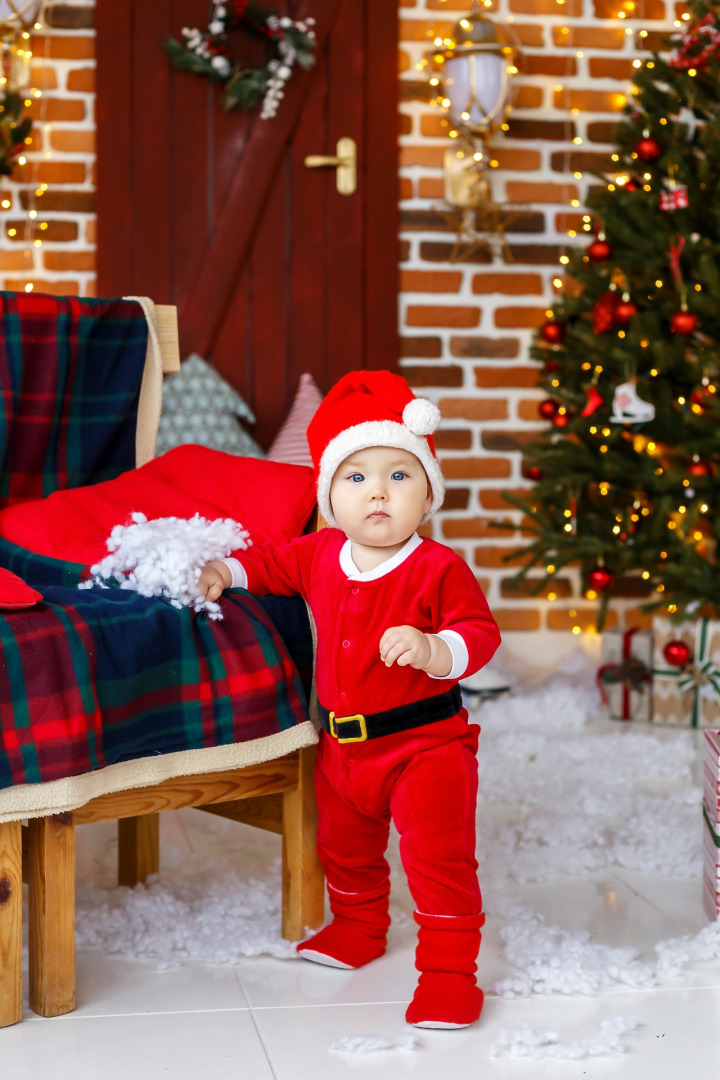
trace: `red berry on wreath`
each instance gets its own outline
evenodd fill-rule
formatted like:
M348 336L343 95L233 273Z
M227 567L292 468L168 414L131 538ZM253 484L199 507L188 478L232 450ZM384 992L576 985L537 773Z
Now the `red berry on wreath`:
M661 156L662 149L657 140L650 136L644 136L635 143L635 152L640 160L644 162L652 162Z
M614 311L614 318L615 322L621 325L627 325L637 312L637 307L632 301L623 299L617 306Z
M694 313L684 310L680 310L672 315L670 322L670 330L674 333L687 336L693 333L696 329L698 325L698 318Z
M588 246L587 252L589 256L593 261L598 262L606 261L612 254L612 246L604 239L598 239Z
M557 401L551 399L547 399L540 402L538 408L541 418L548 420L552 420L557 416L560 405Z
M663 651L664 657L668 664L675 667L685 667L689 662L691 657L690 648L682 640L673 640L666 645Z
M598 565L588 572L588 585L593 589L599 592L605 591L613 585L614 581L614 576L610 570L603 566Z
M565 328L563 323L552 320L545 323L541 328L540 332L543 339L550 344L559 344L564 339Z

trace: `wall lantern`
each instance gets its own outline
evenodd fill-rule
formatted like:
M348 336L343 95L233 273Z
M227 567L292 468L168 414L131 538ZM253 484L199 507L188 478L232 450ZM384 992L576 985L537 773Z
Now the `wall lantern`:
M518 52L516 45L509 40L508 31L490 20L481 10L480 4L475 0L469 14L458 21L450 38L435 38L432 63L431 85L437 88L437 103L445 110L450 126L450 137L457 141L454 147L446 152L444 162L446 201L456 207L477 208L491 201L490 185L486 170L489 164L488 144L493 133L501 128L510 107L511 76L518 72L514 62Z
M2 50L2 87L12 90L19 90L29 86L31 78L30 63L32 56L30 38L32 29L36 28L43 6L42 0L0 0L0 43Z

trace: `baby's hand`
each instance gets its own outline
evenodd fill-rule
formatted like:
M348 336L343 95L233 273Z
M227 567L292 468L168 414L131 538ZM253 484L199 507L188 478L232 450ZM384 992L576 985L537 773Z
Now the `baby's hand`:
M403 625L388 628L384 633L380 641L380 655L382 660L388 667L395 663L399 666L411 666L418 669L425 670L430 662L432 653L428 636L414 627L407 625Z
M226 564L219 561L211 561L204 566L197 581L198 593L209 601L216 601L225 589L231 585L232 579L231 571Z

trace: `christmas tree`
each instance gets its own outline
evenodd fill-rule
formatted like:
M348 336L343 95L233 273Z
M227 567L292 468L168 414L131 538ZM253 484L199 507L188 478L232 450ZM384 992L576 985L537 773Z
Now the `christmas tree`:
M568 272L550 316L534 337L532 355L542 366L539 385L548 393L539 410L552 426L525 448L524 475L536 483L528 496L506 496L525 513L533 539L523 550L524 565L517 579L539 567L538 592L566 565L580 565L585 596L599 599L598 627L603 624L607 602L619 577L635 576L650 608L661 607L675 617L711 608L720 613L720 571L715 557L720 530L720 145L720 5L699 1L690 4L688 27L665 43L668 50L635 60L636 76L622 119L615 131L616 147L601 182L589 195L583 224L592 242L563 257Z

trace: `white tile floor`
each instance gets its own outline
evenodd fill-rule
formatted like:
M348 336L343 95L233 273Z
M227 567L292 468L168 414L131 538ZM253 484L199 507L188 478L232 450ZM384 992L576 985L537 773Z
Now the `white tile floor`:
M620 985L591 997L572 995L504 999L489 993L480 1023L467 1030L447 1032L417 1031L404 1026L403 1014L414 985L414 931L405 918L392 931L387 955L358 972L337 971L298 960L251 958L229 967L190 962L179 968L159 972L151 960L124 959L93 949L79 949L77 967L77 1010L55 1021L37 1017L27 1009L22 1023L0 1031L0 1060L4 1076L60 1080L155 1080L166 1075L174 1080L302 1080L367 1076L376 1080L501 1077L525 1078L610 1076L618 1080L675 1080L689 1076L701 1080L720 1077L720 970L709 962L690 965L678 979L662 978L653 990L632 990ZM655 942L697 932L705 925L699 880L668 879L620 869L604 870L555 883L527 885L518 895L533 910L567 930L588 929L592 940L611 945L634 945L649 963ZM575 1061L531 1061L488 1053L499 1028L528 1023L537 1028L555 1028L564 1042L597 1035L603 1019L619 1014L635 1014L639 1027L623 1037L628 1051ZM255 851L278 840L246 829L192 810L162 816L162 846L167 864L178 865L211 848L231 866L240 846ZM110 881L114 855L114 828L108 823L78 831L78 871L80 880ZM354 1055L330 1049L344 1035L376 1034L392 1039L404 1032L417 1035L418 1047ZM496 923L489 921L480 959L480 980L486 987L509 973ZM395 903L409 916L412 907L403 883L397 882Z

